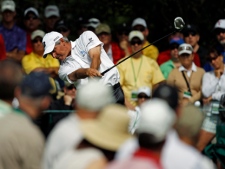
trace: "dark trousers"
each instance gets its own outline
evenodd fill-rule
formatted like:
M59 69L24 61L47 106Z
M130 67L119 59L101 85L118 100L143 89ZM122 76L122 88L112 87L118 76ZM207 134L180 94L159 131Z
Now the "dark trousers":
M125 105L124 94L122 89L120 85L120 83L115 84L113 87L112 85L113 89L113 94L115 98L116 102L116 103L120 104Z

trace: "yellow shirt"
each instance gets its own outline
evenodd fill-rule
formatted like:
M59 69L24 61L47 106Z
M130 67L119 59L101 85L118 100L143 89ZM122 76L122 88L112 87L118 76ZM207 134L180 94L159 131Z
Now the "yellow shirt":
M29 54L24 56L22 60L22 66L24 70L27 73L25 74L29 74L32 71L37 68L43 68L58 67L60 66L59 61L51 56L52 55L48 55L46 58L42 58L44 57L39 55L32 52Z
M138 88L145 86L152 88L152 86L156 84L165 80L163 75L156 61L143 55L141 57L137 58L131 58L127 60L119 65L118 64L118 68L120 75L120 83L124 92L125 97L134 105L136 104L135 102L131 100L131 92L135 90L138 90Z
M143 50L143 55L144 55L151 58L155 60L157 60L159 52L157 47L153 45L150 46ZM150 43L147 41L146 40L143 46L143 48L149 45Z

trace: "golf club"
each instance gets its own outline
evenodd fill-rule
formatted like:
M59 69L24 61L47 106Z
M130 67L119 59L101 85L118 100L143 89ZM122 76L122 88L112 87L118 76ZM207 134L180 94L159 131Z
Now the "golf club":
M182 18L180 17L176 17L174 20L174 26L176 30L175 30L172 32L162 37L148 45L132 54L119 62L111 67L107 69L101 73L102 76L109 71L123 62L136 54L141 51L150 46L163 39L174 33L178 30L179 30L179 31L183 29L185 24Z

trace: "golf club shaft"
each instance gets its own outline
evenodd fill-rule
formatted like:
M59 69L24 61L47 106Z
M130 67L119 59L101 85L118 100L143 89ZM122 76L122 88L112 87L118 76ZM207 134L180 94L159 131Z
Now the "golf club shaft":
M120 61L116 64L102 72L101 74L102 76L109 71L123 62L136 54L141 51L150 46L163 39L176 32L176 30L174 30L174 31L166 35L155 41L141 49L132 54L124 59Z

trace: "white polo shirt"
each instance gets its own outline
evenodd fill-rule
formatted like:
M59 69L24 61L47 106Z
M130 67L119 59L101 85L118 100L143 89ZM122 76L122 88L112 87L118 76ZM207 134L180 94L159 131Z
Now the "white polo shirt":
M98 71L101 73L114 65L113 63L108 56L103 48L103 44L98 38L92 31L85 31L85 32L81 34L79 38L75 41L70 43L72 47L71 51L71 55L67 57L62 62L59 69L59 77L62 79L71 83L75 83L68 78L68 75L74 71L75 71L80 68L90 68L91 63L92 61L88 53L89 50L99 45L101 45L101 55L100 57L101 63ZM116 67L107 72L100 80L104 83L104 84L112 86L119 82L119 73ZM88 82L88 78L84 79L77 80L78 84L85 84Z

